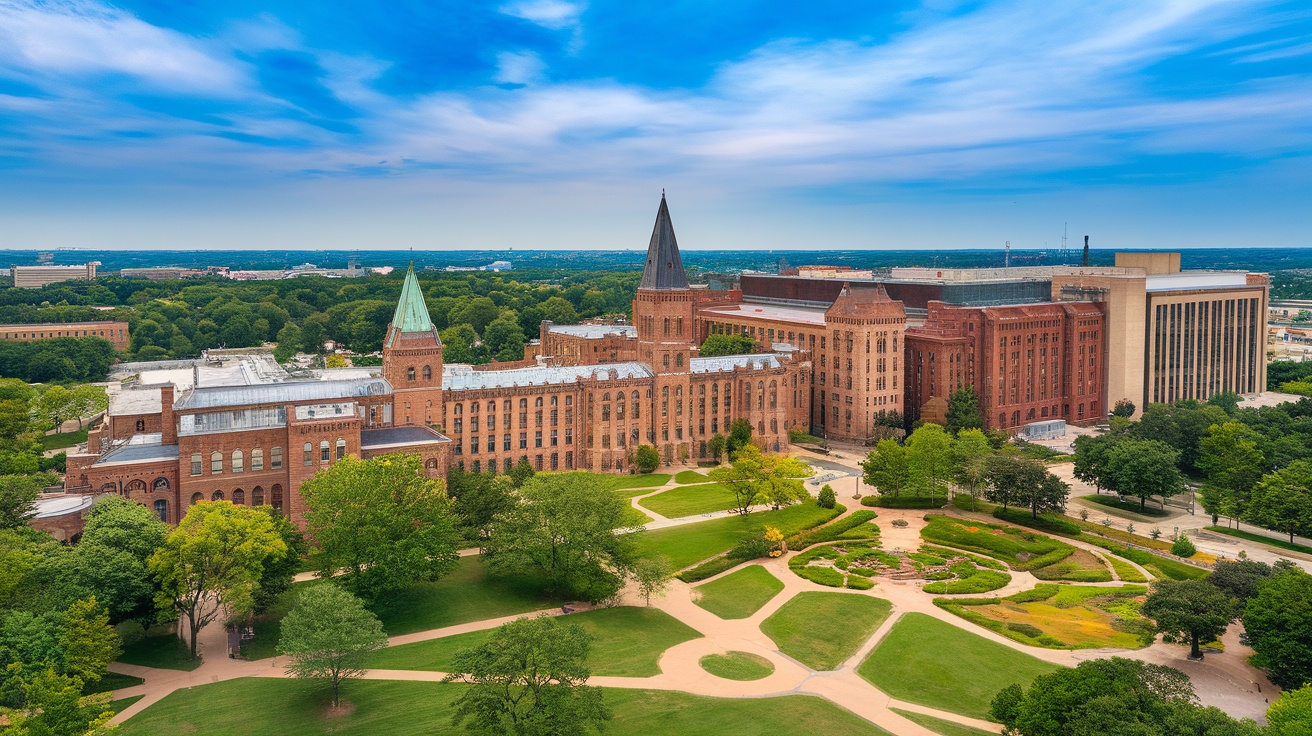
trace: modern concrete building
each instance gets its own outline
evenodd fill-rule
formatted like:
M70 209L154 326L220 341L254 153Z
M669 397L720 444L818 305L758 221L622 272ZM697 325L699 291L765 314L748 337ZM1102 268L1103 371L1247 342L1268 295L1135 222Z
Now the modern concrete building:
M54 283L83 280L90 281L96 278L97 269L101 264L97 261L93 261L80 265L55 265L13 266L11 270L13 278L13 285L17 288L39 288L45 285Z

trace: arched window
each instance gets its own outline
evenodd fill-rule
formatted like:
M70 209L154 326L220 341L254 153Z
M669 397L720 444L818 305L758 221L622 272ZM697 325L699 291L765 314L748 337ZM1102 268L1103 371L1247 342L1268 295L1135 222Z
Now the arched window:
M322 440L320 443L320 460L327 463L330 459L330 446L328 440Z
M144 420L136 420L136 431L141 432L145 432L146 424Z
M170 485L167 479L168 478L160 477L155 479L152 485L152 491L165 491L169 490Z
M126 483L125 490L126 493L139 492L146 492L146 484L143 480L135 479Z
M313 447L310 442L306 442L303 447L304 460L303 463L306 466L311 466L313 463Z
M519 408L522 410L528 408L528 400L525 398L521 398L519 401Z
M260 486L255 486L252 491L252 506L261 506L265 504L265 494L264 489Z
M252 449L251 460L251 468L253 472L258 472L264 470L264 454L263 449Z
M197 492L192 495L190 503L194 505L204 500L204 494L200 492Z
M455 416L461 416L463 413L463 404L457 402L454 406L453 412Z
M232 473L240 473L244 471L244 458L242 450L234 450L231 455L232 461Z
M543 405L543 397L539 396L535 398L535 407L542 407Z
M411 381L415 380L416 376L416 370L412 367L407 368L407 379Z
M432 369L429 365L425 365L422 371L422 375L425 380L430 380L432 377Z
M340 460L343 459L346 453L346 441L342 438L338 438L336 441L336 459Z
M471 413L478 413L480 409L481 404L477 402L471 402Z
M281 485L275 483L271 488L271 501L270 505L277 511L281 511L283 504L283 491Z
M211 455L211 473L223 473L223 454L219 451L214 451Z
M215 490L211 496L211 501L220 501L224 500L225 496L224 492L221 490Z
M558 397L554 395L550 397L550 405L553 406L557 406L558 404Z
M236 505L245 505L245 492L241 489L235 489L232 494L232 502Z
M160 499L154 502L154 512L159 518L161 522L168 523L168 500Z

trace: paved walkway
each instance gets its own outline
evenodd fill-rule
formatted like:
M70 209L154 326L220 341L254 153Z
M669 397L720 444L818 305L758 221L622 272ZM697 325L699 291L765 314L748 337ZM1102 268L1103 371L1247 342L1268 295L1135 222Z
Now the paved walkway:
M934 736L932 732L895 713L893 708L922 713L993 732L1001 730L998 725L920 705L898 701L867 683L855 670L906 613L924 613L976 635L1046 661L1069 666L1094 657L1127 656L1177 667L1189 674L1203 703L1221 707L1233 716L1262 719L1269 698L1279 692L1246 660L1251 651L1238 642L1238 624L1224 637L1225 653L1209 654L1203 662L1189 662L1186 647L1158 643L1138 651L1111 649L1068 651L1026 646L939 609L917 584L879 578L871 591L836 590L798 577L787 568L792 552L784 557L757 561L784 583L784 590L748 619L725 621L694 604L695 587L674 580L666 596L651 604L698 631L702 637L669 648L660 659L661 674L645 678L593 676L592 684L607 687L671 690L716 697L756 698L800 693L822 697L898 735ZM892 614L853 656L833 671L815 672L783 653L760 631L761 622L802 591L875 596L891 602ZM115 717L114 724L126 720L177 689L242 677L285 677L284 660L278 657L252 662L226 658L226 635L221 625L211 625L201 633L199 647L207 656L202 666L191 672L153 669L115 663L110 670L145 678L145 684L116 691L114 697L145 696ZM775 667L774 673L760 681L740 682L722 679L705 672L699 664L703 655L741 650L767 658ZM924 511L878 509L884 550L919 548ZM388 644L398 645L491 628L518 617L510 616L392 637ZM366 679L440 682L444 673L407 670L370 670ZM1004 595L1031 588L1040 581L1027 572L1012 572L1013 582L995 594ZM707 517L695 516L682 519L657 518L647 528L694 523ZM855 466L856 457L840 451L827 457L830 462ZM633 498L635 509L639 499L680 485L672 481ZM622 598L625 605L642 605L636 591L628 589ZM1063 540L1101 556L1103 550L1074 540ZM560 615L559 607L525 615ZM944 513L967 517L972 515L950 507ZM844 498L849 514L861 507ZM906 520L906 527L893 526L892 520Z

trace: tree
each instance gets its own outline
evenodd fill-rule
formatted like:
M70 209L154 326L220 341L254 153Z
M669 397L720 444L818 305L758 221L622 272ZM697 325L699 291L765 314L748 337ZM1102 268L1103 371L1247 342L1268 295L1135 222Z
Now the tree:
M1293 544L1295 535L1312 536L1312 462L1299 460L1264 477L1254 488L1248 508L1244 512L1245 518L1252 523L1288 534L1290 543Z
M707 442L708 449L712 457L716 462L720 461L727 447L727 437L718 433L714 433Z
M1273 568L1265 563L1247 559L1234 560L1222 559L1217 561L1211 575L1207 576L1206 581L1238 600L1240 604L1245 604L1248 600L1257 595L1261 583L1273 575Z
M294 661L286 667L288 674L301 678L331 681L334 708L340 705L340 686L343 680L356 678L363 674L368 654L387 645L387 639L379 619L365 607L361 600L336 585L330 583L306 588L299 594L295 605L282 620L277 650Z
M956 437L952 447L953 479L959 489L964 489L971 497L973 511L979 488L985 483L987 468L986 459L993 453L986 435L980 429L963 429Z
M1127 398L1123 398L1116 401L1111 413L1114 416L1127 419L1133 417L1137 407L1132 401Z
M518 501L514 495L514 482L510 476L467 472L458 466L448 472L447 481L448 491L453 500L453 510L458 520L458 525L464 538L471 541L477 541L483 537L497 514L510 509Z
M34 512L34 503L44 487L47 477L43 475L1 475L0 480L0 529L17 529L27 526L27 517Z
M104 387L91 384L86 384L74 388L71 393L71 411L78 420L79 424L79 431L83 426L83 420L108 409L108 398Z
M731 422L726 448L729 455L732 456L737 453L740 449L752 443L752 425L750 421L746 419L737 419Z
M578 321L578 316L574 306L567 300L558 296L554 296L545 300L538 306L545 318L556 324L572 324Z
M1312 682L1312 614L1312 576L1293 565L1281 568L1268 579L1260 583L1257 595L1248 600L1243 612L1242 621L1248 641L1256 653L1254 663L1268 669L1272 682L1287 690Z
M524 359L524 347L528 341L517 320L509 313L490 322L483 332L484 340L492 354L498 361L518 361Z
M9 714L9 725L3 733L18 736L77 736L103 733L102 729L116 713L110 706L110 692L88 697L82 695L85 683L74 677L60 674L49 667L24 677L19 684L25 706L22 711Z
M1229 420L1227 413L1219 407L1202 405L1195 401L1180 401L1173 404L1150 404L1144 410L1140 422L1132 426L1131 434L1136 438L1166 442L1178 452L1178 465L1184 470L1191 473L1197 471L1200 457L1200 442L1213 424L1221 424Z
M281 554L272 554L263 561L260 580L253 594L253 613L263 613L273 606L286 591L290 590L299 571L302 557L309 551L309 546L304 535L290 519L268 505L256 507L267 514L279 536L286 546L286 552Z
M903 491L911 487L914 478L911 462L906 448L891 439L879 440L876 446L862 463L864 482L878 489L879 494L895 498Z
M1252 722L1236 722L1215 708L1203 708L1198 705L1188 677L1177 669L1124 658L1113 657L1082 662L1076 668L1064 668L1035 678L1028 689L1018 694L1014 688L1003 689L994 700L992 713L1002 718L1008 732L1020 736L1074 736L1194 734L1212 736L1259 736Z
M1165 442L1129 438L1117 442L1107 453L1103 481L1105 486L1121 495L1138 496L1141 501L1141 510L1146 509L1146 500L1151 496L1169 497L1182 491L1184 486L1183 479L1179 469L1179 453Z
M972 385L963 385L957 389L950 395L946 415L946 428L949 435L956 436L963 429L982 429L983 421L980 410L978 398Z
M49 386L33 403L32 408L33 415L46 424L50 426L58 433L62 431L62 423L74 417L75 409L75 402L73 392L59 385Z
M640 473L649 473L655 470L659 466L661 458L659 453L654 446L644 444L640 444L635 451L635 463Z
M930 423L917 428L907 440L907 454L912 470L913 486L919 495L928 492L932 502L936 494L947 495L949 481L954 469L952 450L952 437L943 427Z
M1042 465L1036 461L1010 455L993 455L986 460L985 478L987 483L985 496L989 501L1002 504L1005 510L1012 504L1029 504L1043 494L1039 490L1044 483L1046 475L1050 475ZM1064 506L1064 495L1062 501Z
M708 336L699 348L699 355L703 357L713 357L750 354L755 352L756 343L754 339L746 335L713 334Z
M64 622L59 644L63 652L63 663L62 674L78 678L83 684L98 683L106 671L107 666L121 654L118 636L109 624L108 611L93 597L73 603L64 613Z
M15 399L0 399L0 439L11 441L29 431L31 418L29 403L23 400Z
M758 497L771 504L774 511L796 502L809 500L810 496L806 490L801 479L811 476L813 472L808 464L799 459L781 454L762 454L764 474L760 482Z
M461 323L448 328L440 332L440 338L443 345L443 358L450 363L482 364L487 362L487 348L478 342L478 335L472 326Z
M636 558L631 535L615 532L641 530L641 524L630 504L610 491L593 475L575 472L534 476L519 489L520 502L494 519L482 549L493 570L506 573L539 575L547 578L549 588L557 594L575 596L594 602L606 599L620 589Z
M1037 485L1022 487L1018 503L1022 503L1028 506L1032 513L1032 518L1036 519L1041 514L1051 512L1064 512L1070 491L1070 486L1050 472L1045 469L1040 481Z
M836 494L832 487L827 483L823 485L818 494L816 503L818 507L833 509L837 503Z
M1077 437L1073 444L1075 452L1073 474L1078 479L1091 484L1100 491L1106 486L1106 466L1107 456L1113 446L1120 438L1116 435L1109 433L1097 436L1083 435Z
M342 570L342 586L368 600L379 600L384 594L402 589L416 582L436 580L450 571L457 561L455 519L442 482L425 476L421 457L401 452L367 460L345 457L304 483L299 491L306 504L306 528L320 548L321 578Z
M1312 685L1305 685L1298 689L1284 692L1279 698L1269 706L1266 715L1268 726L1265 736L1305 736L1312 733Z
M653 595L658 597L663 596L670 582L672 575L669 560L663 555L658 554L653 556L638 559L634 565L632 575L640 593L644 596L646 605L650 606L650 600Z
M1237 601L1225 592L1203 580L1159 580L1153 584L1153 590L1142 606L1142 614L1155 620L1158 632L1163 634L1165 641L1178 642L1188 641L1190 645L1189 659L1201 660L1200 642L1210 642L1219 638L1238 614Z
M1242 395L1232 391L1224 391L1212 395L1206 402L1207 405L1220 408L1229 415L1233 415L1238 408L1239 404L1243 401Z
M1225 515L1237 519L1246 509L1254 488L1262 478L1266 460L1258 444L1258 435L1242 423L1231 421L1212 426L1200 441L1199 467L1207 476L1202 488L1202 505L1207 512L1216 515Z
M264 561L272 555L286 552L286 547L266 513L224 501L196 503L148 560L148 567L160 582L160 588L155 597L158 608L185 616L192 658L197 657L197 634L225 609L235 613L249 611L253 605L252 594L260 578Z
M592 638L576 624L562 623L553 617L519 619L503 625L481 646L456 652L446 682L457 681L471 685L456 701L452 721L455 726L466 722L471 733L489 736L565 736L595 732L613 716L604 705L601 691L585 684L591 674L585 664Z
M515 488L521 487L525 482L533 477L536 472L526 457L522 457L519 462L512 467L508 474Z

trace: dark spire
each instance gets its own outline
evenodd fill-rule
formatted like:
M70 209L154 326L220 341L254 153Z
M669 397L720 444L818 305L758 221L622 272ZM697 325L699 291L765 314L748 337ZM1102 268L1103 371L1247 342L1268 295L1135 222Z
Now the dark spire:
M663 190L661 200L651 238L639 289L649 289L668 290L689 288Z

